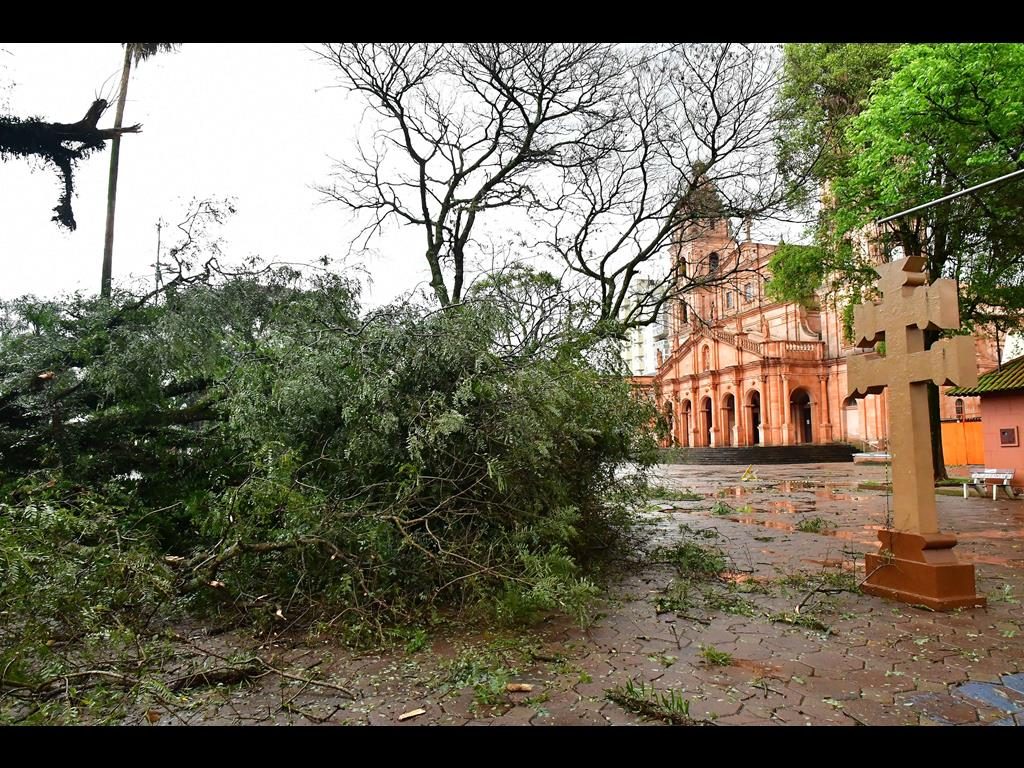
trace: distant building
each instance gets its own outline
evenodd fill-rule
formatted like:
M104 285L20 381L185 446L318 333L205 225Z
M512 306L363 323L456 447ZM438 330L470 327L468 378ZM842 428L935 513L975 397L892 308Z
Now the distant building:
M975 387L956 387L946 391L947 400L954 402L976 397L980 399L981 423L981 439L983 446L983 463L990 469L1014 469L1014 476L1011 484L1015 487L1024 487L1024 445L1021 441L1021 436L1024 431L1024 355L1006 363L1002 367L980 376Z
M842 304L829 302L810 308L793 303L777 303L765 295L769 259L777 246L737 239L729 230L728 220L711 221L696 237L692 231L675 250L674 259L691 281L706 275L710 284L666 305L665 346L652 381L659 408L670 425L671 444L682 446L744 446L842 442L885 447L888 427L886 394L855 400L847 397L847 357L860 352L843 335ZM942 403L942 416L952 421L979 416L979 401L975 396ZM982 373L998 365L992 340L977 339L979 368ZM650 356L635 351L631 368L637 375L650 373ZM639 350L640 342L629 348Z
M662 362L668 355L667 331L664 320L667 311L667 307L661 311L657 320L650 325L632 328L628 332L628 337L623 346L623 355L631 376L636 377L654 376L658 371ZM639 279L634 281L634 291L621 313L624 317L637 304L638 296L644 296L655 290L659 282L649 279Z

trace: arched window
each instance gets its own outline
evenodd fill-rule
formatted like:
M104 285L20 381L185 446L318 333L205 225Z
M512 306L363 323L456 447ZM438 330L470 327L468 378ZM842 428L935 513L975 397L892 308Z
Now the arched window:
M718 270L719 266L719 254L715 252L710 253L708 258L709 262L709 274L714 273Z
M744 287L744 296L745 302L750 302L753 298L753 287L752 283L747 282Z
M955 405L956 419L962 421L964 418L964 400L958 397L955 401Z
M704 346L702 356L703 366L703 370L706 371L710 370L711 366L710 361L710 349L708 346Z

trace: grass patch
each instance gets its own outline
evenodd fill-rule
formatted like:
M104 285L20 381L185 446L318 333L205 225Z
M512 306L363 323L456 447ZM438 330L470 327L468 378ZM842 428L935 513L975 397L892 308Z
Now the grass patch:
M649 686L642 681L629 680L625 685L606 690L606 698L627 710L648 719L655 720L677 725L694 725L698 724L689 714L689 701L678 692L672 689L659 691L653 685Z
M690 584L686 581L673 581L666 590L664 594L660 595L653 600L657 615L668 613L686 614L692 606L690 595Z
M700 646L700 654L706 663L713 666L729 666L733 663L733 659L732 655L726 652L720 651L711 645L706 646Z
M680 490L669 488L663 485L653 486L648 489L648 497L652 499L674 501L699 501L705 498L704 494L697 493L690 489Z
M819 516L815 516L810 518L805 518L799 521L795 527L795 531L810 533L820 533L826 530L837 527L834 523Z
M713 515L723 516L736 514L736 509L727 503L721 500L717 500L711 509Z

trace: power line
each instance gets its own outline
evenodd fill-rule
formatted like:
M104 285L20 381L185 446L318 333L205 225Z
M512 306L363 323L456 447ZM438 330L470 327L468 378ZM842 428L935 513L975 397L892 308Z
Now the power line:
M995 185L1019 176L1024 175L1024 168L957 192L918 206L911 208L890 216L876 220L875 223L879 225L903 216L932 207L941 203L949 201L961 196Z

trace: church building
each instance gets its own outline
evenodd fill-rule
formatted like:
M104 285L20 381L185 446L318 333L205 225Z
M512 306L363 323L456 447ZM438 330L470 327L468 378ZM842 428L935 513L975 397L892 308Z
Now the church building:
M676 246L672 256L691 281L705 276L707 285L694 289L667 306L665 321L656 331L657 363L654 370L633 372L650 374L658 406L670 427L670 444L683 447L770 446L847 442L866 449L884 448L887 441L887 398L884 393L856 400L847 397L847 358L859 352L843 334L842 303L820 302L815 308L775 301L765 294L769 260L777 246L750 241L749 230L743 242L730 232L728 220L719 219L699 234ZM943 419L964 421L979 417L978 397L941 398ZM995 344L988 339L976 340L980 373L997 367Z

